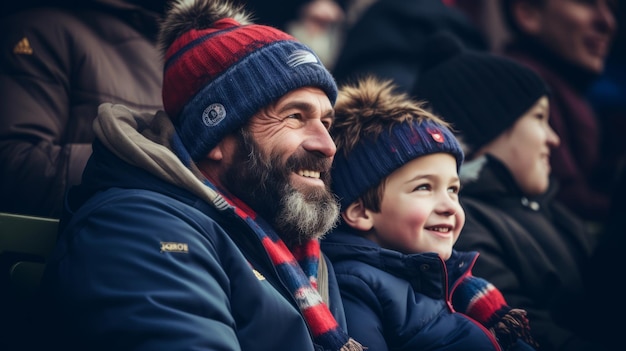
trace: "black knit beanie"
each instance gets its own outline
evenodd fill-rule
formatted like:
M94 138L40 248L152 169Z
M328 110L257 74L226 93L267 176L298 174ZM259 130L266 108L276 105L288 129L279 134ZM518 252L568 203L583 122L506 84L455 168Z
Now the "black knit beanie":
M443 32L433 35L425 44L422 51L423 59L421 64L422 70L412 93L416 98L426 101L432 112L451 123L469 149L468 155L485 145L509 128L544 95L549 95L549 89L543 80L529 68L510 59L486 52L475 51L463 48L462 44L450 34Z

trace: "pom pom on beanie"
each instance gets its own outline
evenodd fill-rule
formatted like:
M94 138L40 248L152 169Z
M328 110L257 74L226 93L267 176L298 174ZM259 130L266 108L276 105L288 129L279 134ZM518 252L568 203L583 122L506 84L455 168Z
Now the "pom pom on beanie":
M331 172L332 190L339 197L342 210L346 208L371 188L378 186L385 178L399 168L416 158L434 153L449 153L456 159L458 171L465 157L458 141L449 128L447 123L422 108L420 103L410 98L408 94L400 93L393 82L370 76L360 79L356 83L342 86L341 94L335 107L335 121L331 130L337 149Z
M167 12L159 34L159 41L163 51L165 61L162 96L165 110L173 121L178 133L178 138L193 161L202 159L224 137L244 125L256 112L293 90L306 86L318 87L326 93L332 104L336 101L337 89L334 79L313 51L290 35L275 28L251 23L243 7L234 5L228 1L208 0L177 0Z

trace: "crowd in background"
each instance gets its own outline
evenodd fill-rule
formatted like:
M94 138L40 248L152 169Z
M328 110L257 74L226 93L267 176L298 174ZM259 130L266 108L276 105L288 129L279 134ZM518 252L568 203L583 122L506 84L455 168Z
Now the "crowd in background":
M480 253L472 272L494 284L511 307L527 310L538 350L602 350L619 341L624 323L607 323L608 318L625 313L623 304L611 305L617 282L621 279L620 258L626 234L623 226L626 150L626 84L624 27L626 6L615 0L306 0L296 1L232 0L252 13L254 23L272 26L291 35L315 52L340 89L372 76L392 83L394 93L405 94L450 125L463 148L459 170L460 182L459 201L468 216L455 248ZM94 122L102 103L121 104L144 116L180 102L177 94L185 95L185 86L164 98L164 39L158 33L170 1L106 0L45 2L34 0L2 4L0 56L0 211L59 218L75 203L83 203L85 194L67 192L80 183L95 146ZM538 172L523 162L535 151L541 160ZM102 171L106 163L91 166L89 176ZM540 125L525 128L526 120L540 120ZM145 118L131 115L137 122Z

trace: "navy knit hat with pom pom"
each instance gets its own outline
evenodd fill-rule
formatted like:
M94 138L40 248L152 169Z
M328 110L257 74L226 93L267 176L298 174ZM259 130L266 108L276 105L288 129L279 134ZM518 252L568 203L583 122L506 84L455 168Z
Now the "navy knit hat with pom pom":
M377 186L392 173L414 159L427 155L439 153L450 153L456 160L457 172L463 163L464 157L462 148L446 122L422 108L422 104L410 98L408 94L399 92L398 87L390 81L369 76L343 86L336 106L335 121L331 130L331 134L337 146L337 150L331 171L332 189L340 200L342 211L369 190Z
M177 154L185 161L202 159L225 136L241 127L257 112L291 91L303 87L311 86L322 89L334 105L338 93L334 79L313 51L290 35L275 28L251 23L251 15L247 14L241 6L225 0L176 0L167 12L159 34L159 41L164 54L165 63L162 94L164 107L178 131L178 138L173 141Z
M447 32L439 32L426 41L422 52L423 58L420 77L412 93L418 99L425 100L433 112L452 124L454 129L462 136L462 140L467 143L472 152L487 144L510 127L544 95L549 95L549 89L543 80L529 68L510 59L486 52L472 51L463 47L460 41Z
M331 174L333 192L339 197L342 210L344 210L361 196L369 189L377 185L393 172L412 160L422 156L438 153L448 153L453 155L457 162L457 171L460 167L464 158L463 151L456 138L448 128L436 122L427 120L428 121L406 123L395 126L387 132L381 133L375 141L365 138L347 155L341 152L336 153Z

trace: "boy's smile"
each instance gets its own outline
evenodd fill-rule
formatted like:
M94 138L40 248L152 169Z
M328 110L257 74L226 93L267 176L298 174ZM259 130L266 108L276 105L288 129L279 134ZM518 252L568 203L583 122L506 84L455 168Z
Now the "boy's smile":
M458 200L458 194L460 183L457 172L457 165L455 157L447 153L436 153L416 158L395 171L386 178L380 213L370 212L372 228L367 237L383 247L399 251L407 254L427 252L436 252L445 260L450 256L452 248L459 235L466 218Z

